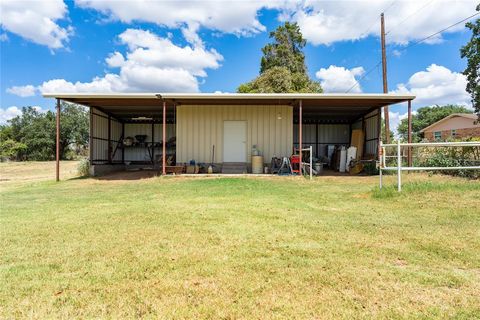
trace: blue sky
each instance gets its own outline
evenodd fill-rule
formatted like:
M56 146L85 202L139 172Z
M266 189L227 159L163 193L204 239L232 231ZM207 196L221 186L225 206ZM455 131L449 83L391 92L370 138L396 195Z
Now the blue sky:
M54 101L40 97L42 92L52 91L73 92L144 91L235 92L238 85L258 75L262 47L269 41L268 33L286 20L298 22L307 42L305 50L307 65L311 77L321 82L326 92L344 92L360 81L350 92L382 92L381 67L375 68L365 79L360 80L380 59L380 41L379 37L380 13L385 10L388 48L388 79L390 91L418 95L413 109L426 105L451 103L468 104L470 100L465 92L465 77L461 74L467 62L460 58L459 50L472 36L463 23L429 40L404 50L409 45L475 13L475 1L445 1L439 0L409 1L261 1L201 1L180 3L176 1L106 1L84 0L17 1L3 0L1 4L1 48L0 121L4 121L17 114L22 106L38 106L43 110L52 109ZM391 109L394 124L404 115L405 107L400 105Z

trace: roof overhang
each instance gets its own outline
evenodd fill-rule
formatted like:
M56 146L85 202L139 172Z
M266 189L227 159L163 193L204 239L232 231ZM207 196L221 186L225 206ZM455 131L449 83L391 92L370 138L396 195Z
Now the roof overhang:
M161 117L163 100L169 105L191 105L195 106L216 105L232 106L245 105L286 105L297 106L301 100L305 117L322 117L330 119L342 119L346 122L352 121L365 114L381 107L399 103L415 99L413 95L383 94L320 94L298 93L268 93L254 94L232 93L44 93L43 96L47 98L56 98L90 107L95 107L120 119L126 119L137 116Z

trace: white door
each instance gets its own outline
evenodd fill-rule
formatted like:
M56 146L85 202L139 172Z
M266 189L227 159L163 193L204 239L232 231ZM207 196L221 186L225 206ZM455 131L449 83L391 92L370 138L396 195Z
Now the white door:
M246 162L246 157L247 123L246 121L224 121L224 125L223 158L223 162Z

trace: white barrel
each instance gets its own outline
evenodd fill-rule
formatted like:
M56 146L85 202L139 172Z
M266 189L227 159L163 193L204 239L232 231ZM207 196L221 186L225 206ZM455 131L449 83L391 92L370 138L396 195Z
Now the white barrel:
M252 173L257 174L262 174L264 165L263 156L252 156Z

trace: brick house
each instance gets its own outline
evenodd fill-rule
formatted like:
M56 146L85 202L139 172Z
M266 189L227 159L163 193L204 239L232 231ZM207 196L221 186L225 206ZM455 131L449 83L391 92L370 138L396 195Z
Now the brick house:
M457 138L480 137L480 123L476 114L455 113L444 118L421 130L420 132L424 134L424 138L430 141L443 141L449 138Z

